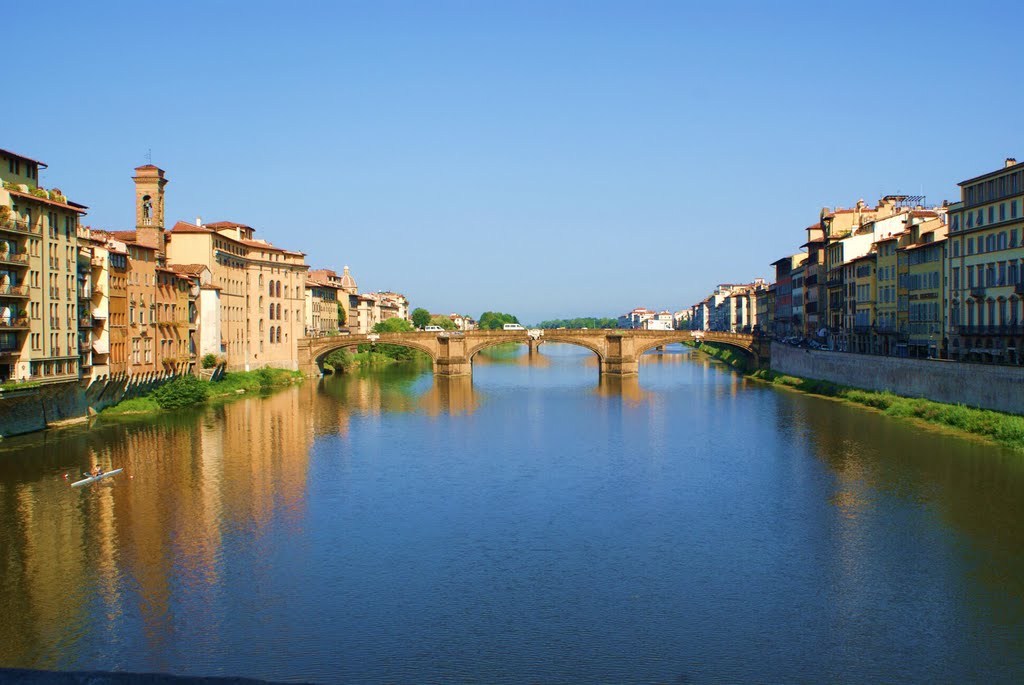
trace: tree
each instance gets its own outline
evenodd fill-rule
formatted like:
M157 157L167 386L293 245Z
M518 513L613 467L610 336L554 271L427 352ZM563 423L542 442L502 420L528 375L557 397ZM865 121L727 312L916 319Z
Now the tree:
M393 317L374 325L373 332L378 333L401 332L409 332L415 330L411 322L398 317Z
M342 302L338 300L337 305L338 319L338 323L339 327L344 326L346 322L347 318L346 311Z
M456 330L457 326L449 317L442 315L432 317L429 321L430 324L439 326L445 330Z
M431 316L428 310L421 308L417 308L413 310L411 317L413 326L418 329L421 329L430 323L431 323Z
M500 330L507 323L519 323L518 319L513 315L500 312L494 312L486 311L479 317L478 326L481 330Z

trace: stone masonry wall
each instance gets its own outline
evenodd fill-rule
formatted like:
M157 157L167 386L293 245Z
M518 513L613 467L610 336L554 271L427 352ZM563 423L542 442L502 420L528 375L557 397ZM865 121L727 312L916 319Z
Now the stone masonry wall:
M98 412L121 401L142 395L174 378L174 374L156 372L130 376L122 375L101 378L86 386L76 383L65 383L3 393L0 397L0 437L4 437L38 431L59 422L86 418L90 411Z
M1024 368L961 363L949 361L907 359L805 349L773 342L771 350L771 367L774 372L830 382L868 390L885 391L908 397L922 397L943 403L960 404L1016 414L1024 414Z

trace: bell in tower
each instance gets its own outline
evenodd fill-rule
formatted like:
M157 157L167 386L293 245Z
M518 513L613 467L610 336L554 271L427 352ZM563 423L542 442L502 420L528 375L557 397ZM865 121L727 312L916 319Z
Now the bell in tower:
M136 239L138 243L157 249L161 257L165 255L164 223L164 188L168 181L164 176L164 171L152 164L136 167L133 179L136 186Z

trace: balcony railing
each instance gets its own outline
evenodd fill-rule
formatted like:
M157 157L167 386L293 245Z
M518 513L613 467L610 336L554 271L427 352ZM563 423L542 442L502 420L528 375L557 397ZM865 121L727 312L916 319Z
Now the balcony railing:
M829 278L826 284L829 288L843 286L843 279L840 277L836 278Z
M24 221L9 218L0 222L0 231L25 235L41 235L41 224L37 224L33 226Z
M9 347L0 347L0 358L8 358L20 356L20 348L7 346Z
M77 296L79 300L86 300L91 299L92 293L91 289L87 287L82 287L84 288L79 288Z
M975 298L981 299L985 297L986 293L986 289L983 287L971 287L970 290L970 297Z
M84 316L79 318L79 328L82 329L92 328L96 323L91 316Z
M957 327L958 333L962 335L1024 335L1024 324L1018 323L1011 323L1009 324L983 325L961 325Z
M0 317L0 328L6 328L10 329L17 328L29 328L29 321L28 317Z
M2 284L0 287L0 297L29 297L29 287L26 285L20 285Z
M29 255L23 252L21 253L6 252L4 253L0 253L0 263L12 264L13 265L23 265L27 266L29 261Z

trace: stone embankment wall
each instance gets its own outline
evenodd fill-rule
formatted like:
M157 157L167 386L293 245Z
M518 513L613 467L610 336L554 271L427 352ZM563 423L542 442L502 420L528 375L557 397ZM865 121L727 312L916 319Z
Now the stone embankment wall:
M1015 414L1024 414L1024 368L1019 367L972 364L938 360L919 360L804 349L773 342L771 352L771 368L775 372L834 383L873 391L888 391L901 396L925 398L939 402L965 405Z
M0 437L4 437L38 431L58 423L84 419L89 415L90 410L96 412L125 400L147 393L174 378L176 374L164 373L148 373L135 375L122 375L100 378L89 384L65 383L5 392L0 397Z

